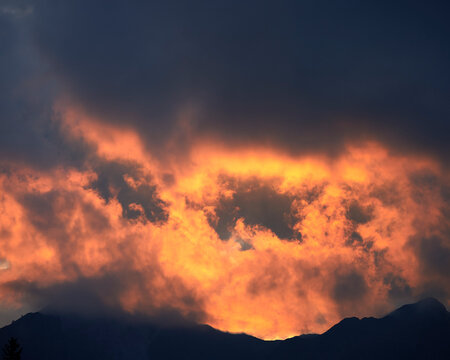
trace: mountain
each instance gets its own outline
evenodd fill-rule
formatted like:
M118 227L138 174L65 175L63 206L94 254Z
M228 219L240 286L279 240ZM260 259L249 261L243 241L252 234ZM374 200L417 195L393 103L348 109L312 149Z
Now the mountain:
M314 359L444 359L450 359L450 314L442 304L436 300L429 298L413 304L405 305L380 319L372 318L348 318L343 320L323 334L310 337L295 337L284 341L268 359L291 359L295 358Z
M450 315L444 306L436 300L429 298L416 303L403 306L382 318L346 318L321 335L302 335L282 341L264 341L245 334L231 334L222 332L205 325L184 324L166 327L130 318L87 318L71 315L52 315L37 313L29 313L0 330L0 345L4 345L11 336L17 337L23 347L22 360L70 360L81 359L112 360L187 359L378 359L450 359Z

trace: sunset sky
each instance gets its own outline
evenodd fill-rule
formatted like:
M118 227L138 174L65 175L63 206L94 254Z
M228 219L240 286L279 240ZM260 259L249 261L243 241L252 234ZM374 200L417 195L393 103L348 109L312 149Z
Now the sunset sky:
M154 317L164 321L179 317L210 325L223 331L244 332L265 339L284 338L304 333L323 332L346 316L379 316L402 304L431 296L450 306L450 29L448 1L335 1L313 0L279 1L43 1L0 0L0 327L30 311L43 309L87 315L130 313Z

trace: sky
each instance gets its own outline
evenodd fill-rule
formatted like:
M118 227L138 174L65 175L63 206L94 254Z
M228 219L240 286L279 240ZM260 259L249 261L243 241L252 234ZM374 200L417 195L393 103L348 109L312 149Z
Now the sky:
M314 332L320 333L347 316L379 316L402 304L431 296L450 306L450 84L449 5L447 1L229 1L52 1L0 0L0 325L5 325L22 314L42 309L87 315L136 314L170 322L176 317L207 324L224 331L244 332L267 340Z

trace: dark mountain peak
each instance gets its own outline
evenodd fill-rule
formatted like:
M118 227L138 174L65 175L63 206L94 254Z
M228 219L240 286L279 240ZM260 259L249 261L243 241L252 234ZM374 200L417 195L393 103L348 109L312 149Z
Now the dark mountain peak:
M59 317L51 315L43 314L39 312L32 312L34 313L29 313L22 316L18 319L13 321L10 325L5 326L5 328L9 327L18 328L16 327L23 328L28 328L32 327L36 325L41 326L44 324L49 324L59 322Z
M329 335L338 333L343 331L346 332L352 329L353 329L357 328L361 320L359 318L355 317L348 317L350 318L345 318L325 332L323 335Z
M449 314L445 306L436 299L431 297L419 301L415 303L404 305L390 313L384 318L390 318L399 319L407 321L436 318L445 318L449 316Z
M38 312L32 312L21 316L19 319L15 320L14 320L10 323L13 324L19 322L27 322L32 321L37 318L42 318L46 316Z
M312 359L425 359L450 359L450 317L444 305L432 298L427 298L416 303L403 306L382 318L367 317L361 319L354 317L344 319L324 333L308 339L300 336L283 341L270 358L279 360L299 358Z
M368 317L361 319L355 317L345 318L325 332L323 335L346 333L360 329L364 327L370 326L378 320L385 319L394 319L406 323L415 322L425 320L431 321L437 319L443 320L448 319L449 315L445 306L436 299L429 297L421 300L415 303L404 305L390 313L381 319L377 319L372 317Z

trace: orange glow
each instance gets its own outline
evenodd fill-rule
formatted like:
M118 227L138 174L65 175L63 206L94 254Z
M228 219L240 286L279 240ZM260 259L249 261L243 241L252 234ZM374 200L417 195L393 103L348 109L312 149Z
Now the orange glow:
M448 184L448 174L430 159L405 156L393 156L380 144L368 143L362 147L348 147L348 151L334 158L319 156L289 156L277 150L252 146L232 149L201 141L194 144L185 160L169 156L159 163L147 150L137 132L102 125L73 111L67 111L65 123L66 135L94 146L96 161L131 161L140 171L123 174L123 180L133 190L144 184L153 184L168 213L168 220L157 222L145 221L143 206L136 202L129 203L129 210L141 215L129 219L125 218L116 187L111 189L112 198L106 202L90 184L98 177L93 168L79 170L62 168L45 171L11 167L11 173L0 175L0 259L5 258L11 266L0 265L0 287L19 281L31 282L41 287L75 281L78 277L95 278L110 274L132 274L116 300L126 311L156 311L159 307L170 306L185 314L201 312L201 321L219 329L232 332L244 332L266 339L283 338L309 332L322 332L345 316L365 316L377 314L390 309L389 292L392 286L386 280L390 275L404 279L412 289L419 288L425 280L419 261L410 245L410 238L419 232L429 235L440 226L440 210L443 201L439 189L419 187L410 180L413 174L429 173ZM233 223L229 240L221 240L212 225L220 220L215 210L224 199L232 199L237 190L233 181L245 189L246 184L259 184L270 189L271 194L289 196L292 229L301 233L301 239L292 240L280 239L275 232L262 224L255 224L241 216ZM348 293L338 293L336 275L358 273L364 285L357 302ZM0 302L19 303L24 300L20 291L4 291L0 292ZM425 198L419 201L414 197L416 192L425 193ZM42 207L45 211L30 211L33 206ZM105 295L105 304L113 301Z

